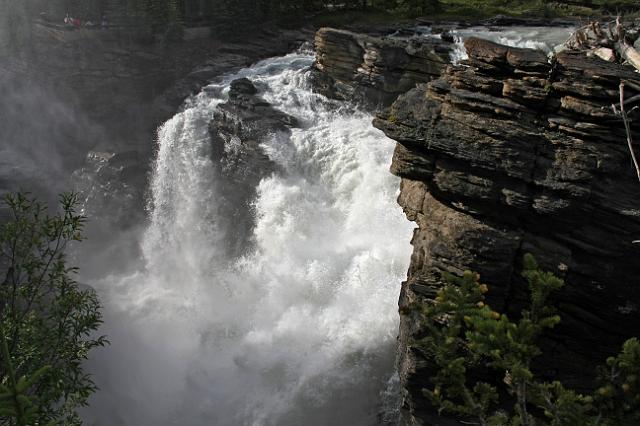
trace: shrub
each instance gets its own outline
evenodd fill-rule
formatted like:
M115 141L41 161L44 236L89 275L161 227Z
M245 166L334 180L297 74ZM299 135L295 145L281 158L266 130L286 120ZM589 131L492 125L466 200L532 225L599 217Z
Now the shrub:
M77 268L67 266L65 250L69 242L82 240L81 233L85 218L76 212L78 199L72 193L61 196L62 214L49 215L43 205L25 194L7 195L5 201L10 213L10 219L0 226L0 273L4 278L0 288L0 332L3 351L0 367L0 401L4 397L4 406L0 404L0 424L24 424L44 424L51 421L72 425L81 423L76 411L77 407L86 405L88 398L96 388L90 376L82 370L82 364L91 349L107 344L104 337L92 337L102 322L98 298L92 289L79 287L72 277Z
M564 282L549 272L542 272L531 255L525 255L523 275L530 288L530 307L522 311L517 322L495 311L485 303L486 285L480 283L478 274L466 271L462 277L446 276L447 284L441 289L433 303L417 306L424 318L425 337L415 343L423 352L431 365L433 374L430 378L433 388L424 390L424 395L440 413L476 420L475 424L496 426L501 425L635 425L640 423L640 381L640 340L633 338L625 343L620 354L607 360L606 366L600 369L596 391L590 395L584 395L565 387L560 381L546 382L539 379L531 367L532 361L542 353L536 342L539 336L547 330L554 328L561 320L549 302L549 296L563 287ZM492 376L501 380L486 379Z

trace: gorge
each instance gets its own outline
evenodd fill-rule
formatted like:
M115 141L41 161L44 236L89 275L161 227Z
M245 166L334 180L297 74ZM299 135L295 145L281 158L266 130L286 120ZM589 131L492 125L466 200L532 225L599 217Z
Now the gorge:
M86 122L102 122L109 130L87 150L84 144L71 162L55 170L56 189L69 181L84 195L84 211L90 216L88 248L75 248L74 259L86 266L79 278L101 295L110 346L94 353L86 366L100 389L82 414L86 424L107 425L287 425L458 424L438 417L421 392L429 386L426 362L412 342L423 332L418 314L404 308L431 299L443 284L442 274L476 270L492 290L490 302L505 312L518 314L526 297L519 274L523 253L533 253L544 268L564 278L568 285L556 301L564 322L541 342L545 353L536 366L545 376L559 378L579 390L589 387L590 371L640 329L635 256L640 233L639 186L630 163L621 121L608 107L617 100L620 79L640 85L640 77L628 67L569 51L547 56L574 28L434 28L421 26L381 35L326 28L315 31L314 50L310 46L313 31L292 31L253 45L213 46L207 40L170 67L171 75L155 89L166 63L162 56L115 49L105 60L117 62L121 70L137 69L134 80L153 79L138 106L136 95L124 89L113 103L88 106ZM106 76L102 62L81 49L86 82L104 81L104 92L130 77ZM2 190L16 189L10 171L3 168ZM89 104L96 86L88 82L91 93L79 92ZM5 68L18 75L20 66L12 62ZM128 64L134 57L153 66ZM112 111L125 106L128 114L114 115ZM158 124L155 148L151 129ZM629 85L629 98L638 91Z

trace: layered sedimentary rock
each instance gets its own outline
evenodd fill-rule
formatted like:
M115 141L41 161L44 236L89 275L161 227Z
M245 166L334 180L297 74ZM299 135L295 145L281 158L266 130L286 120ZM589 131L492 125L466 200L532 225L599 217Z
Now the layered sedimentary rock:
M626 67L568 51L560 53L550 63L542 52L507 47L479 39L470 39L465 43L470 59L462 66L450 66L439 79L408 91L373 122L397 143L391 171L402 178L400 202L410 220L418 224L412 242L414 249L408 279L402 286L399 368L404 394L403 419L408 424L450 424L436 417L422 394L422 389L431 387L424 358L411 342L421 333L420 317L402 307L431 298L443 283L442 272L478 271L491 290L489 300L494 308L517 315L528 297L527 287L520 275L522 254L533 253L544 268L564 278L567 286L553 300L563 321L541 344L544 355L538 359L536 368L543 377L558 379L579 389L588 388L594 376L594 366L603 362L607 356L618 351L623 340L640 332L639 297L640 245L632 243L640 237L640 185L631 164L623 125L610 106L619 102L619 82L626 79L640 86L640 75ZM640 123L632 122L632 133L640 135ZM628 97L638 93L627 85Z
M420 82L428 82L438 75L449 60L450 45L436 38L430 39L423 37L417 38L377 37L329 28L322 28L316 33L315 40L316 51L315 74L315 85L318 90L329 97L361 103L369 107L387 106L395 100L398 95L406 92Z

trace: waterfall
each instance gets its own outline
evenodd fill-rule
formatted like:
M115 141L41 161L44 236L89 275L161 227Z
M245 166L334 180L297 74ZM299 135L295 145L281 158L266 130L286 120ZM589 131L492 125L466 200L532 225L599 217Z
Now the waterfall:
M386 383L393 383L395 342L398 325L397 301L401 281L405 278L411 253L410 240L413 227L396 204L399 180L388 172L394 144L371 125L372 116L347 104L329 100L311 92L308 68L314 58L308 53L295 53L256 64L209 86L186 102L182 110L158 129L158 155L150 184L150 224L141 240L144 266L128 277L111 276L94 283L105 304L105 330L112 345L97 355L91 366L100 389L85 416L88 424L111 425L371 425L377 422L391 392L385 392ZM266 136L262 147L279 170L260 182L252 208L255 219L251 248L238 257L229 256L219 247L233 223L222 215L207 125L218 104L225 101L231 79L249 77L273 106L297 118L300 125L289 133Z

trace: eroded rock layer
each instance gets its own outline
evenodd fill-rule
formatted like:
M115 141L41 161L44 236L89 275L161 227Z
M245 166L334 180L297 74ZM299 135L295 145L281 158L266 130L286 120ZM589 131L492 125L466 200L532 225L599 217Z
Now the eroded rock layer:
M582 389L589 386L595 373L593 368L619 349L623 340L640 333L639 305L640 245L632 243L640 237L640 185L631 164L623 124L610 107L619 102L619 81L627 79L627 98L637 94L640 76L629 68L573 52L561 52L550 64L544 54L533 50L510 48L480 39L470 39L465 43L470 57L465 66L450 66L439 79L410 90L373 122L397 143L391 171L403 179L399 201L409 218L418 224L412 241L414 251L407 281L402 285L399 366L404 395L403 417L406 424L450 424L434 415L421 391L429 386L424 359L410 342L421 333L419 317L402 307L433 297L443 282L442 272L478 271L491 290L489 300L494 308L517 315L529 295L520 274L523 253L533 252L543 267L565 278L567 285L554 300L563 321L541 344L544 353L536 367L541 376L563 380L567 385ZM632 134L640 135L640 123L633 122Z
M316 33L315 40L316 51L315 76L315 85L318 90L329 97L361 103L369 107L388 106L401 94L414 87L417 83L430 81L439 74L444 66L448 63L450 46L437 39L413 38L376 37L330 28L322 28Z

